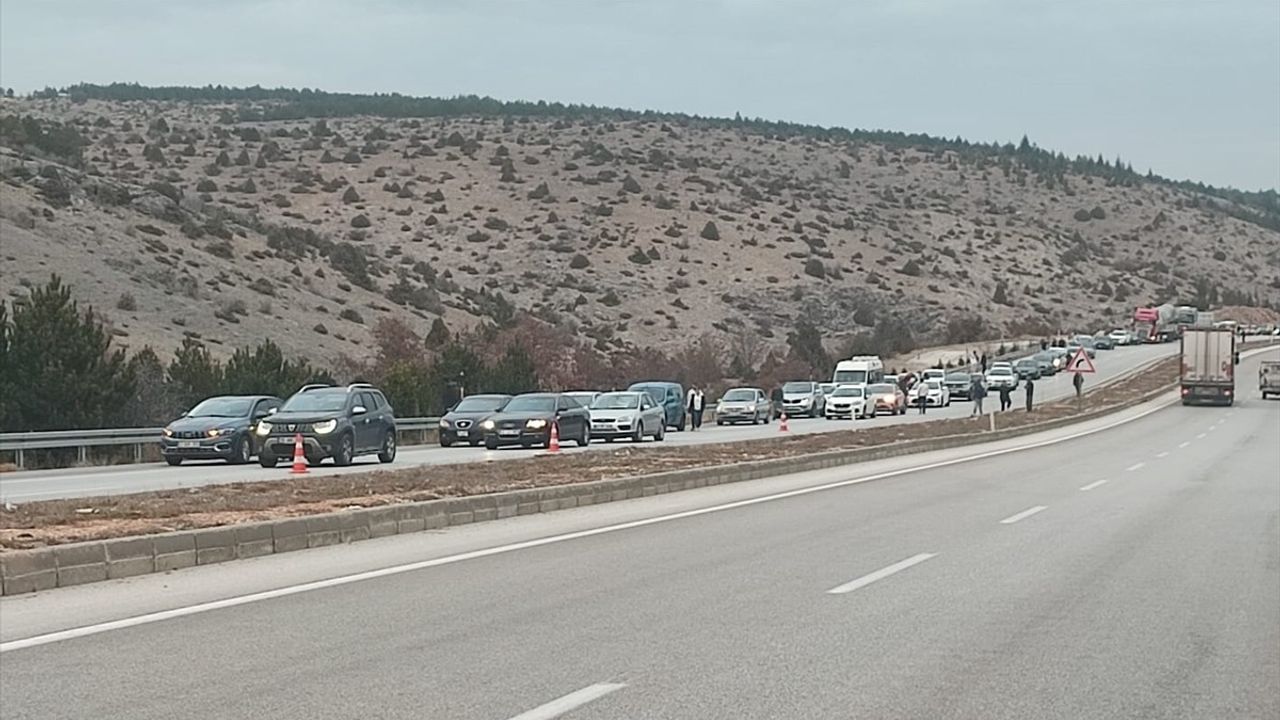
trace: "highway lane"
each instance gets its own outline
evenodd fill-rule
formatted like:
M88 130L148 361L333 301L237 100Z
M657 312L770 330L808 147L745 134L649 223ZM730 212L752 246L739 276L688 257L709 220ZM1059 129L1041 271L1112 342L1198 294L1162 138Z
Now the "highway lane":
M1035 449L894 477L546 543L13 651L0 656L0 709L5 718L346 717L504 719L544 707L540 717L637 718L947 717L952 718L1277 717L1280 700L1280 404L1248 397L1234 409L1170 407L1105 432ZM0 601L0 630L7 640L155 608L158 586L173 594L250 591L242 579L289 565L333 561L340 572L358 569L337 559L381 547L362 563L430 557L459 538L518 541L504 522L271 558ZM795 486L783 478L550 514L525 527L531 537L608 521L638 508L660 509ZM852 476L847 469L810 474L810 483Z
M118 494L288 477L288 467L266 470L257 465L229 466L221 462L193 463L174 468L161 463L154 464L23 472L0 475L0 501L20 503L46 499ZM506 449L491 452L483 448L419 446L402 448L393 467L505 460L531 456L540 450ZM1096 362L1098 373L1088 379L1088 387L1111 380L1157 358L1176 352L1176 345L1167 344L1119 348L1099 353ZM946 409L932 409L923 417L913 411L901 417L881 416L871 421L829 421L818 419L795 419L789 422L790 431L797 434L840 431L863 426L869 422L877 424L918 422L941 417L963 417L972 411L968 402L958 402ZM705 426L700 432L669 432L664 444L686 445L749 440L778 436L777 422L766 426ZM1037 401L1046 401L1068 396L1072 393L1069 375L1061 373L1037 382ZM347 468L336 468L327 464L313 469L313 473L332 474L366 471L382 467L375 459L367 458ZM615 446L596 441L588 449L610 448ZM988 410L999 406L996 397L985 403ZM561 446L570 452L580 451L572 442ZM642 447L660 446L651 440ZM1015 402L1022 402L1020 391L1015 397Z

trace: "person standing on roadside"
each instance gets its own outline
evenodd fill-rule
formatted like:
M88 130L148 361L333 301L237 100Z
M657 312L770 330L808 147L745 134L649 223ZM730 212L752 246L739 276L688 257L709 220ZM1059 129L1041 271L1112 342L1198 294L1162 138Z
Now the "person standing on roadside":
M1084 383L1083 374L1079 372L1075 372L1072 382L1077 398L1080 398L1082 394L1082 388Z
M1025 390L1026 400L1026 411L1031 413L1033 405L1034 385L1033 380L1029 377L1026 382Z
M705 405L705 397L702 388L695 388L691 390L691 398L689 402L689 408L691 420L691 427L693 431L699 430L702 424Z
M983 400L986 395L986 389L981 379L981 375L973 379L970 390L970 394L973 404L973 409L970 416L983 414Z
M988 368L988 359L987 354L983 353L980 360L981 372L985 374Z
M927 413L928 397L928 389L927 382L921 380L916 385L914 390L915 396L919 405L919 414L923 415Z
M1007 385L1002 385L999 389L1000 412L1003 412L1009 410L1012 404L1011 395L1011 388Z

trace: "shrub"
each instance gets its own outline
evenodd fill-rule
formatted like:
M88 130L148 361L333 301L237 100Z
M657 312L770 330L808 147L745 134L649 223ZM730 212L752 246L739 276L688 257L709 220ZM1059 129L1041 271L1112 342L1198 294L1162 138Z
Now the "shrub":
M805 263L804 270L806 274L819 279L825 278L826 274L826 269L822 261L816 258L811 258Z
M1090 212L1090 217L1095 220L1101 220L1106 218L1106 214L1104 210L1099 206L1095 206Z
M909 259L898 272L913 277L919 277L922 273L921 267L917 261L913 259Z
M344 203L349 204L357 203L361 202L361 197L353 186L348 186L341 199Z
M584 255L580 253L574 255L569 264L570 268L575 269L584 269L590 265L590 260Z
M350 222L351 226L358 229L367 228L371 226L371 221L363 214L357 214Z
M137 303L133 295L126 292L120 296L116 304L117 309L130 312L137 310Z
M352 308L344 308L339 314L339 318L358 324L363 324L364 322L363 318L359 312Z
M700 237L707 240L716 241L720 239L720 235L717 227L713 221L708 221L700 233Z
M218 188L217 184L212 180L205 178L198 183L196 187L197 192L204 193L216 192Z
M644 251L637 247L628 257L628 260L639 265L648 265L651 261L648 255Z
M1089 222L1092 218L1090 211L1083 209L1078 209L1074 214L1074 219L1081 222Z

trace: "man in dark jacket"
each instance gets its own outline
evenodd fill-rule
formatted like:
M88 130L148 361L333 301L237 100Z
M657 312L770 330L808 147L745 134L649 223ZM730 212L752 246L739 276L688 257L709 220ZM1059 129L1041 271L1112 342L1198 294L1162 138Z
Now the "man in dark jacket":
M1011 395L1011 389L1008 385L1003 385L999 388L1000 408L1001 412L1009 410L1012 404Z
M1034 383L1032 379L1028 377L1025 387L1026 399L1026 411L1031 413L1033 405Z

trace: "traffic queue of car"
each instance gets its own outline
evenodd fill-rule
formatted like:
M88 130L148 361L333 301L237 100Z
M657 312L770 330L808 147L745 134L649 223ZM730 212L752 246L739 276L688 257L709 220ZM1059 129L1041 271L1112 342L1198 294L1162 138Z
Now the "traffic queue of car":
M301 450L309 465L331 459L335 465L347 465L361 455L376 455L383 464L395 460L397 438L394 411L381 391L365 382L345 386L307 385L286 400L269 396L219 396L203 401L164 428L160 451L168 464L176 466L187 460L221 459L233 464L250 463L255 456L263 467L274 467ZM974 387L980 384L989 391L1016 390L1022 382L1056 374L1080 351L1089 356L1133 341L1124 330L1105 335L1085 335L1043 344L1041 350L1015 360L995 361L982 373L932 368L918 373L885 374L883 362L876 356L858 356L838 362L831 382L790 381L772 395L758 387L731 387L708 407L717 425L768 424L780 416L852 420L904 414L912 406L947 407L955 400L971 400ZM691 424L685 390L679 383L655 380L635 383L622 391L535 392L517 395L481 394L466 396L438 420L438 443L444 448L460 445L496 450L505 447L548 447L554 432L560 442L584 446L595 440L662 441L669 430L683 431Z

